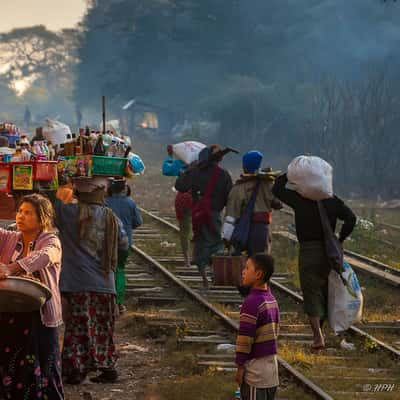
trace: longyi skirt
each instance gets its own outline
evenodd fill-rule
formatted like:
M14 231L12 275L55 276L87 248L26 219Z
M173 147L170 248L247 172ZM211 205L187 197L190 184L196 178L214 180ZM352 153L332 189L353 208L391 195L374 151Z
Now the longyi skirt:
M65 323L64 346L62 359L63 365L63 374L67 376L74 373L84 374L101 369L114 369L117 360L117 356L114 341L115 309L115 295L106 293L84 292L62 294L67 299L68 303L67 319Z
M39 311L31 313L0 313L0 398L16 400L60 400L64 399L63 387L61 377L61 367L58 336L58 328L45 327L42 323Z
M301 288L303 293L304 301L304 311L308 316L315 317L319 317L322 319L327 319L328 287L328 277L330 272L330 268L323 242L315 241L305 242L300 244L299 265L299 272Z

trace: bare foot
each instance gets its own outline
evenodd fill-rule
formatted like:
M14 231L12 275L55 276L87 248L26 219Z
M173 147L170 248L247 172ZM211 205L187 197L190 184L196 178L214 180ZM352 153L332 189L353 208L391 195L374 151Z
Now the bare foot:
M314 341L312 345L311 344L311 349L315 351L321 350L325 348L325 344L323 340L318 340L320 341Z

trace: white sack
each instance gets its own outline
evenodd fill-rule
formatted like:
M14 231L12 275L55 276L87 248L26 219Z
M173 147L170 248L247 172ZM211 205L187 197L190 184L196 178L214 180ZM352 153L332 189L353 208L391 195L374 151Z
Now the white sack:
M115 134L119 133L120 129L120 127L119 120L108 120L107 122L106 120L106 125L105 127L106 131L111 131ZM99 125L101 131L103 129L103 125L102 121Z
M46 119L45 123L43 127L43 135L47 141L51 141L53 145L59 145L67 141L67 135L71 133L70 127L58 121Z
M121 135L121 139L124 141L125 145L130 146L131 146L132 142L131 144L131 138L129 136Z
M173 151L175 158L179 159L188 165L195 161L197 162L200 151L207 146L199 142L193 141L186 141L173 145Z
M291 183L296 191L304 197L313 200L319 201L333 196L333 170L330 164L318 157L314 156L302 156L295 157L289 165L287 177L289 182Z
M363 297L357 277L350 265L346 262L344 262L344 272L341 273L343 280L342 280L337 272L333 270L330 272L328 280L328 316L330 325L334 332L340 332L345 330L355 323L359 322L362 317Z

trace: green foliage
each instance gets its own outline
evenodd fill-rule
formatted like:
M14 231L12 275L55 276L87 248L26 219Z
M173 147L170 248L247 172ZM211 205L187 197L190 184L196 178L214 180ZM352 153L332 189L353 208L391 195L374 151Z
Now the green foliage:
M376 342L375 342L368 338L365 338L364 342L363 343L363 347L366 351L370 353L379 352L380 350L380 349Z

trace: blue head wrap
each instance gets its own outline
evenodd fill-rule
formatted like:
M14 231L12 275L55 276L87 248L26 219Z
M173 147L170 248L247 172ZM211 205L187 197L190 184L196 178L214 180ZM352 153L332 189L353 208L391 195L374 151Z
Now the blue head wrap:
M254 173L260 168L263 157L262 153L256 150L252 150L244 154L242 161L243 163L243 168L245 172L250 173Z

